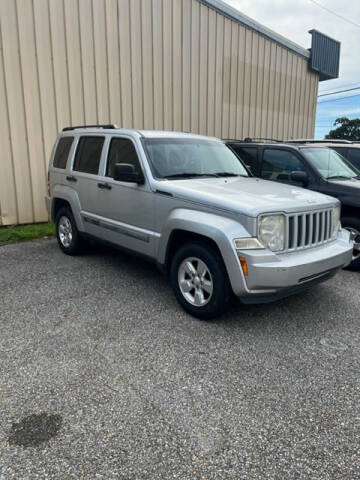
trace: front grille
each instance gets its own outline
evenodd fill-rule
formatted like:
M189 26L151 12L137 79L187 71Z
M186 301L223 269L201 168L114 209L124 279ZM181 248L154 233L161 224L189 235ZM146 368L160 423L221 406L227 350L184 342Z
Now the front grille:
M318 211L314 211L307 213L288 214L286 217L286 226L285 251L290 251L299 250L316 246L326 243L332 240L332 209L325 209Z

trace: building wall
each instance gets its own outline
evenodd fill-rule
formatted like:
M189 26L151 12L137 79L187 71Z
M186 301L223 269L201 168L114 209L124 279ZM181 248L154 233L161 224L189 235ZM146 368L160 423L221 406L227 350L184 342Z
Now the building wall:
M242 138L248 136L280 138L313 136L318 79L318 75L308 70L306 58L283 47L195 0L0 0L0 146L0 224L46 221L48 217L44 206L47 164L57 132L67 125L102 123L115 123L122 127L192 131L227 138Z

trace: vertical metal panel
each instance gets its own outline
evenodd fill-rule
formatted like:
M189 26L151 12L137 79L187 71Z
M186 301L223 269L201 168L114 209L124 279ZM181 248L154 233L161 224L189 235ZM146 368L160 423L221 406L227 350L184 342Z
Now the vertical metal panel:
M313 135L318 81L318 74L308 70L307 58L279 44L196 0L0 0L1 24L0 93L0 143L2 147L0 186L0 223L41 221L47 219L43 198L46 191L46 167L57 130L68 124L112 122L126 128L148 128L185 130L223 137L268 136L280 139Z
M12 224L18 222L17 200L14 173L12 150L10 139L10 127L8 113L8 103L5 86L3 55L1 24L0 25L0 104L3 108L0 108L0 139L2 152L1 153L1 161L0 166L1 170L0 181L0 224ZM1 1L0 4L1 9Z
M173 75L172 79L173 95L172 99L173 105L173 129L178 132L182 127L182 79L181 75L182 61L181 49L182 45L182 9L181 0L173 0L172 19L172 45Z
M47 59L48 63L46 64L48 68L46 79L50 83L47 96L41 97L38 86L38 74L34 31L35 33L34 25L33 10L31 0L17 0L17 6L19 34L20 57L23 85L24 101L30 173L30 178L32 190L34 209L34 220L37 221L42 219L46 215L46 211L44 203L44 197L46 193L46 167L45 160L47 151L44 146L43 137L45 138L48 148L52 147L51 143L57 131L55 112L54 92L52 89L52 83L53 79L51 70L51 62ZM51 106L41 109L41 107L48 100ZM41 110L43 111L44 119L42 119ZM43 125L46 120L48 125ZM41 76L39 76L39 81L41 81Z
M143 99L144 121L144 128L149 129L154 128L154 113L153 90L153 54L152 31L152 24L151 20L152 16L152 7L151 0L146 0L141 3L142 36L141 34L142 42L142 62L143 84Z
M154 129L164 129L164 109L163 105L164 101L163 76L163 20L162 0L152 0L153 42L153 66L154 84L153 88L154 106Z
M230 83L229 116L229 132L228 134L229 138L234 138L236 129L236 119L237 101L238 59L238 45L239 29L239 25L232 21L231 41L230 60Z
M130 8L129 4L130 0L118 0L118 12L119 30L120 52L120 64L121 86L122 123L127 128L131 128L133 124L132 97L133 93L132 89L131 66L131 51L130 44L131 46L130 31Z
M105 0L93 0L92 12L93 16L94 44L95 69L96 89L98 120L99 123L106 123L109 119L109 103L108 80L107 44L106 39Z
M109 118L118 125L122 125L121 99L120 94L121 90L120 71L119 33L118 22L118 5L117 0L105 0L106 18L107 55L108 86L109 90Z
M215 84L216 80L215 77L216 55L216 14L214 10L210 10L209 13L208 38L208 46L207 87L207 129L206 133L210 135L214 135L215 129Z
M34 220L33 203L33 194L30 179L30 172L25 119L23 88L19 50L18 33L17 12L16 3L2 0L0 4L2 39L2 46L5 77L5 95L7 99L7 103L12 154L12 158L16 188L18 209L18 221L22 223L32 222Z

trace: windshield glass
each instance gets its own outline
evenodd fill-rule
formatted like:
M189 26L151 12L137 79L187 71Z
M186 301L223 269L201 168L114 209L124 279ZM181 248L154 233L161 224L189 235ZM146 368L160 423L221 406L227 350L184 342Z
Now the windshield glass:
M198 139L150 138L152 139L143 139L143 143L148 156L151 168L155 178L180 179L186 178L207 177L248 176L247 171L238 158L227 146L219 141L214 140Z
M356 178L360 176L360 171L358 170L348 162L340 155L335 151L328 148L305 148L301 151L315 169L316 168L324 179L345 179Z

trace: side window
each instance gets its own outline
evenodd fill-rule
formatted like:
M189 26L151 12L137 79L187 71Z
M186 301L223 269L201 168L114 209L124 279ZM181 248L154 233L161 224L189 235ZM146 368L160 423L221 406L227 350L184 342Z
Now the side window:
M230 145L233 149L239 156L243 161L245 165L251 168L252 168L254 172L257 166L257 148L255 147L246 147L233 144L235 145Z
M107 162L106 172L106 176L113 177L113 171L114 165L118 163L122 163L134 165L136 171L141 171L140 163L133 143L130 139L115 137L111 140L110 144Z
M347 153L346 157L348 160L350 162L358 169L360 170L360 148L349 148Z
M98 174L99 167L102 150L104 142L104 137L96 136L92 137L88 136L82 136L79 140L75 157L74 165L73 170L86 173L93 174Z
M62 169L66 169L67 161L74 137L65 136L65 137L60 138L55 153L53 163L53 167Z
M291 181L290 174L294 171L302 171L306 172L303 162L293 153L285 150L277 149L264 149L263 160L261 170L261 177L266 179L278 181Z

